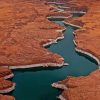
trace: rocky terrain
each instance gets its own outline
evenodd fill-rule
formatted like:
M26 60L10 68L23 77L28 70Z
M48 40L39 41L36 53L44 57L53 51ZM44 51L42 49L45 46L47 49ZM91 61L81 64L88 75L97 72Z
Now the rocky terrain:
M5 78L0 78L0 93L7 93L12 91L12 89L13 91L15 87L15 83L12 82L4 79Z
M52 86L55 86L53 87L64 89L63 93L58 97L62 100L99 100L100 98L100 70L97 70L93 72L88 76L74 77L69 77L66 79L62 81L60 81L56 83L52 84Z
M1 95L0 93L0 100L15 100L14 97L5 95Z
M53 16L57 15L57 16L62 14L62 16L68 16L71 14L67 13L67 15L64 11L63 13L58 12L54 12L51 10L55 8L55 7L48 5L44 2L40 2L35 0L1 0L0 3L1 4L0 7L0 65L4 65L8 66L13 69L16 68L25 68L43 66L61 66L64 64L64 60L60 55L56 54L53 53L43 47L44 46L54 43L59 39L62 39L63 37L63 33L57 31L57 30L61 30L64 28L56 24L51 22L46 18L49 16ZM30 66L25 66L25 65L29 65Z
M4 77L2 78L6 79L11 78L14 76L12 72L9 68L1 67L0 68L0 78Z
M4 94L7 93L8 93L14 90L15 88L15 83L14 83L10 81L4 79L12 78L14 76L11 70L7 68L2 66L1 68L0 66L0 93ZM0 94L0 100L14 100L14 97L9 96L5 95L7 96L3 95Z

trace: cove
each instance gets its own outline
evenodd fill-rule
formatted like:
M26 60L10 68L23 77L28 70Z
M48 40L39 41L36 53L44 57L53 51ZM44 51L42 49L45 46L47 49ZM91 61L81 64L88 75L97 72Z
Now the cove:
M15 95L16 100L57 100L57 98L56 97L62 92L56 89L51 87L51 85L53 82L57 82L57 81L65 79L68 76L78 76L87 75L91 72L97 69L98 68L96 63L94 63L94 61L89 59L83 55L81 55L75 52L75 46L73 42L73 37L74 39L73 33L74 29L70 26L66 26L65 25L66 29L64 32L64 39L60 41L56 44L52 44L52 45L48 47L49 50L60 55L64 58L66 63L70 63L69 64L68 66L64 66L61 68L39 68L14 70L14 75L15 75L13 79L11 80L14 81L16 84L16 89L11 93L14 97ZM56 21L56 23L58 23L64 26L63 22L61 21Z

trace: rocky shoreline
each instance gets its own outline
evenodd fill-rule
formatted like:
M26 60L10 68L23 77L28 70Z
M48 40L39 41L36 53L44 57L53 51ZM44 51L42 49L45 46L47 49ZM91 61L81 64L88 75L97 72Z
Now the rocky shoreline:
M60 40L64 39L64 35L61 36L56 39L50 41L50 42L43 44L43 47L45 47L55 43L57 43L58 40ZM63 31L62 29L61 31Z
M63 23L66 25L67 25L77 28L83 28L80 26L76 25L66 22Z
M29 68L42 67L51 67L49 66L54 67L62 67L64 65L68 65L68 64L63 62L62 64L54 63L49 63L39 64L27 65L14 66L9 66L9 69L21 69L25 68L25 69Z
M0 90L0 93L5 94L3 93L8 93L14 90L16 85L17 84L13 83L12 86L5 89Z
M0 93L0 100L15 100L15 98L11 96L5 95L1 95Z
M12 74L7 75L3 78L5 79L8 79L14 77L14 76L13 72Z
M11 96L6 96L8 95L4 96L6 95L1 95L2 94L8 93L14 90L16 85L16 84L12 82L7 80L8 79L13 77L14 75L10 69L2 66L3 67L0 67L0 100L15 100L15 98Z
M81 54L87 55L92 58L96 61L99 67L100 67L100 61L97 57L86 51L82 50L78 48L75 48L76 52L83 53Z

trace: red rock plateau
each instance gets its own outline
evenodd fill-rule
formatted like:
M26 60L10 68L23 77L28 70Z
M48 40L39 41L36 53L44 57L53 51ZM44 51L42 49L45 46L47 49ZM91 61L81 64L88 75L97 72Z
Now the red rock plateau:
M15 98L11 96L3 95L0 94L0 100L15 100Z
M36 64L40 64L43 66L61 66L64 64L64 60L60 55L56 54L53 53L43 47L43 45L47 44L48 43L50 44L56 42L57 39L59 39L63 38L63 33L55 31L57 30L61 30L64 28L60 26L59 25L49 21L47 18L47 17L51 15L53 16L57 15L57 16L62 14L59 12L54 12L51 10L55 8L55 7L48 5L44 2L42 2L39 0L0 0L0 65L13 66L18 66L15 68L20 68L21 65L34 65L34 67L41 66ZM61 16L65 15L67 16L71 15L68 13L67 15L64 11Z

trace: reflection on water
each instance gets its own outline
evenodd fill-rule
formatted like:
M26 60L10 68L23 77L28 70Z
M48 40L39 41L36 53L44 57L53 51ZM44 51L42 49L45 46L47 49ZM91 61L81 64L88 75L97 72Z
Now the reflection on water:
M14 76L13 80L17 85L15 91L12 92L12 95L15 96L16 100L57 100L56 96L57 96L62 92L56 89L51 87L51 84L54 82L65 79L66 77L71 75L74 76L87 75L94 70L98 69L97 68L97 65L90 60L79 54L75 52L75 47L73 41L73 28L69 26L67 26L65 31L64 34L65 38L57 43L58 44L52 44L48 49L53 52L60 54L65 60L65 62L69 63L69 66L64 66L61 68L35 68L31 69L15 70L14 72L15 76ZM64 24L60 21L57 21L58 24L59 22L62 26Z

